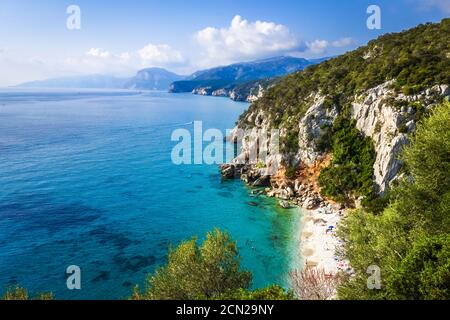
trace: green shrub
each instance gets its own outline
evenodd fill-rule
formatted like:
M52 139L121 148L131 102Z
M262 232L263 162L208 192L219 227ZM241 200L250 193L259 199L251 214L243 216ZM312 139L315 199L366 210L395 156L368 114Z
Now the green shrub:
M266 164L263 162L261 161L257 163L255 167L258 169L262 169L266 167Z
M386 284L390 299L440 300L450 300L450 234L438 236L422 239L413 244L412 248L401 262L395 273L389 278Z
M208 233L203 243L199 247L195 238L180 244L177 248L170 250L167 264L156 271L154 275L150 276L145 290L142 294L137 287L134 292L132 299L168 300L216 299L241 289L248 289L251 283L251 272L240 270L240 260L236 244L228 234L217 229L212 232Z
M254 290L249 290L252 276L250 272L240 269L240 260L236 244L228 234L217 229L208 233L203 243L199 247L195 238L180 244L177 248L170 250L167 264L156 271L154 275L148 277L146 288L142 292L137 286L130 299L137 300L196 300L200 299L215 300L288 300L293 299L293 294L276 285L269 286L265 288Z
M347 216L342 222L338 232L344 243L345 254L355 271L355 276L350 278L339 286L338 294L341 299L449 299L450 277L450 174L450 131L448 127L450 120L450 103L448 102L435 108L430 117L424 119L419 125L410 145L406 147L402 156L410 178L402 181L396 189L391 190L390 198L391 202L381 214L373 214L363 210L356 211ZM380 266L382 278L382 290L367 290L367 268L370 264Z
M321 127L321 131L319 136L315 142L317 148L320 152L324 152L329 151L332 146L332 140L333 126L331 125L325 125Z
M53 300L53 294L51 293L41 293L37 295L34 297L30 297L30 296L28 292L29 291L24 288L19 286L15 286L15 287L8 288L3 296L0 300L17 300L21 301L28 300Z
M351 197L365 196L369 196L373 194L373 167L375 160L375 153L372 140L363 136L356 127L354 120L349 120L340 115L335 121L332 134L332 144L333 160L329 167L322 170L318 180L322 193L327 196L337 201L344 202L349 201Z
M259 289L253 291L242 289L236 291L229 295L225 295L219 298L222 300L263 300L267 301L280 300L294 300L294 295L291 290L287 291L278 285L272 285L265 288Z
M293 180L297 178L297 168L293 166L289 166L286 168L285 177L288 179Z
M313 93L320 93L326 97L325 104L327 108L334 106L340 109L352 102L355 96L363 93L367 90L390 80L394 80L392 87L400 93L413 94L437 84L450 84L450 61L447 57L450 53L450 19L444 19L439 23L421 25L403 32L386 34L355 50L316 65L310 66L304 70L280 79L277 84L272 87L242 115L238 125L244 128L255 125L247 122L247 116L254 113L264 112L272 128L284 129L290 134L279 138L283 146L281 151L287 153L296 153L298 149L298 124L311 105ZM394 105L398 106L402 102L390 101ZM364 58L369 52L371 58ZM422 117L419 111L417 118Z

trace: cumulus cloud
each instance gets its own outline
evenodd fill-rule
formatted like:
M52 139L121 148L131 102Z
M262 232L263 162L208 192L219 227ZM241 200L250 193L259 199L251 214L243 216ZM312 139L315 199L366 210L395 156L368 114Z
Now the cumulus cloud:
M203 49L204 56L206 63L215 64L221 64L276 55L283 54L298 48L300 43L291 31L286 26L272 22L259 21L251 22L242 18L241 16L237 15L232 20L230 26L223 28L208 27L197 32L195 36L197 42Z
M322 40L318 39L310 42L306 42L307 52L311 53L316 55L323 54L330 48L341 48L348 47L354 44L355 44L355 42L352 38L348 37L347 37L336 40L330 42L326 40Z
M332 42L332 46L338 48L347 47L354 44L355 42L352 38L348 37L344 38L342 38Z
M102 58L109 58L111 55L112 54L108 51L104 50L100 48L91 48L90 50L86 52L86 55L93 57Z
M146 63L157 66L183 63L185 61L182 55L179 51L175 50L166 44L149 44L145 46L145 47L138 51L138 53L143 62Z
M329 42L325 40L315 40L311 42L307 42L306 45L311 53L316 54L320 54L324 53L327 49L329 45Z
M91 74L113 74L119 76L130 76L140 69L147 67L162 67L171 69L180 65L186 62L181 53L166 44L148 44L140 49L118 53L101 48L94 47L87 50L82 54L64 58L56 59L41 58L36 56L30 57L20 57L1 48L0 46L0 70L4 71L1 75L8 75L0 78L0 86L10 85L33 80L40 80L54 77Z
M148 44L139 50L116 53L100 48L90 48L83 56L75 57L71 57L64 60L62 67L68 70L72 70L85 73L103 73L124 75L128 75L133 73L140 69L147 67L171 67L186 62L181 53L173 49L168 44Z

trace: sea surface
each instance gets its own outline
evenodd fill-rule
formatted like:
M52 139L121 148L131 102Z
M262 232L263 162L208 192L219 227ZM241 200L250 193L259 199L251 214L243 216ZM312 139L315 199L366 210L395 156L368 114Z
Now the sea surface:
M221 181L217 165L174 165L171 159L171 150L177 143L170 140L173 130L182 128L192 131L194 121L203 120L203 128L231 129L248 104L234 102L229 99L157 92L50 90L42 91L2 89L0 93L0 294L6 287L19 284L33 293L52 291L56 299L120 299L129 296L135 284L144 285L147 275L166 262L168 248L197 235L200 242L206 233L216 227L228 231L237 242L241 255L242 267L253 272L253 288L275 283L286 286L290 268L295 267L298 248L297 232L299 216L297 210L285 210L278 208L274 200L252 195L250 190L240 181ZM68 291L66 268L74 264L81 268L81 290Z

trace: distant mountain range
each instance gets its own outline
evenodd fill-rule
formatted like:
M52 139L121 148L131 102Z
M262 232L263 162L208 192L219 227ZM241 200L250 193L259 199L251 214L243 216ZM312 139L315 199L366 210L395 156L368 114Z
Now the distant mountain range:
M122 78L109 75L90 75L55 78L44 80L28 82L18 85L18 87L37 88L65 88L114 89L129 89L152 90L162 90L167 91L169 88L171 83L186 78L185 76L181 76L161 68L147 68L139 71L134 77L128 78Z
M306 60L308 59L283 56L249 62L240 63L199 71L189 76L184 76L173 73L161 68L148 68L138 71L134 77L124 78L107 75L91 75L56 78L29 82L18 85L18 87L37 88L81 88L151 90L167 90L174 93L189 92L196 94L220 96L227 96L235 100L246 101L252 101L260 97L269 86L276 82L279 77L302 70L308 66L321 62L327 59Z
M118 88L123 88L125 84L130 78L121 78L113 76L107 75L85 75L83 76L78 76L55 78L44 80L33 81L20 84L16 87L35 88L85 88L94 89L109 88L113 89Z
M137 75L130 79L124 84L124 88L129 89L157 90L163 90L167 91L172 83L187 78L184 76L178 75L161 68L149 68L138 71Z
M228 96L234 100L249 101L256 100L263 92L269 86L279 77L302 70L307 67L314 64L319 63L327 59L308 60L301 58L282 56L267 59L229 65L196 72L184 80L174 82L170 87L169 91L174 93L187 92L204 95L223 96Z

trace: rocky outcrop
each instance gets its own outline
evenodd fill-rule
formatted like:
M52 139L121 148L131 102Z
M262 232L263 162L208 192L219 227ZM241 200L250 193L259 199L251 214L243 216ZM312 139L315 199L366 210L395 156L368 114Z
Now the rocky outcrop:
M240 171L238 167L236 165L230 164L224 164L220 166L221 175L223 180L227 180L234 179L240 175Z
M198 87L200 88L195 88L192 92L193 94L207 96L207 95L211 95L212 93L213 92L211 87Z
M397 95L390 89L391 81L390 81L367 91L364 95L357 97L352 105L351 112L352 118L356 120L356 125L359 130L367 136L371 137L374 143L376 154L376 158L374 166L375 183L378 185L380 193L384 192L396 178L401 167L402 163L398 156L402 149L408 142L408 134L412 133L416 127L416 112L418 111L411 107L396 107L395 102L407 101L410 102L417 102L427 109L433 108L433 96L437 95L442 96L448 96L449 92L448 86L435 86L418 95L411 96Z
M255 82L246 84L247 85L238 86L229 91L228 95L232 100L237 101L243 101L251 103L255 102L262 97L267 90L271 83L265 80L264 85L258 81Z
M227 90L223 88L221 89L219 89L212 92L212 96L221 97L228 97L230 96L230 92Z
M250 129L245 133L249 138L243 140L240 149L240 154L233 160L233 166L241 165L238 176L250 185L265 187L270 186L267 195L286 201L292 201L308 209L322 208L328 204L321 197L317 189L308 182L302 181L286 182L280 183L276 173L283 169L284 164L288 163L298 166L312 166L326 157L325 151L320 149L320 139L332 126L339 113L338 108L328 101L326 97L318 93L312 93L308 98L310 107L299 122L299 147L298 152L293 160L288 154L280 154L277 150L273 150L267 145L268 154L264 159L251 157L261 148L260 142L257 138L261 131L270 132L271 116L260 109L252 112L248 112L244 120ZM356 126L364 135L372 138L376 153L376 158L374 166L374 182L377 186L380 194L384 193L391 183L399 178L399 173L402 163L398 156L403 148L408 142L408 137L416 128L417 114L418 110L412 107L400 107L414 102L424 110L429 110L440 97L449 95L449 87L445 85L431 87L418 95L410 96L395 93L391 88L392 80L355 97L350 110L351 118L355 120ZM234 141L238 139L237 134L240 128L236 127L230 138ZM287 133L282 127L279 133L283 136Z
M338 114L337 106L330 106L325 104L325 97L319 94L315 94L313 98L313 103L300 122L299 127L299 149L297 157L298 160L308 165L312 165L316 161L323 155L323 151L320 151L318 147L318 141L323 134L325 129L331 127Z
M228 97L235 101L247 102L252 103L256 101L261 98L271 84L272 82L268 80L263 81L255 81L243 84L234 85L230 85L225 88L214 89L214 87L210 86L202 86L194 88L191 92L192 94L208 96L223 97Z

